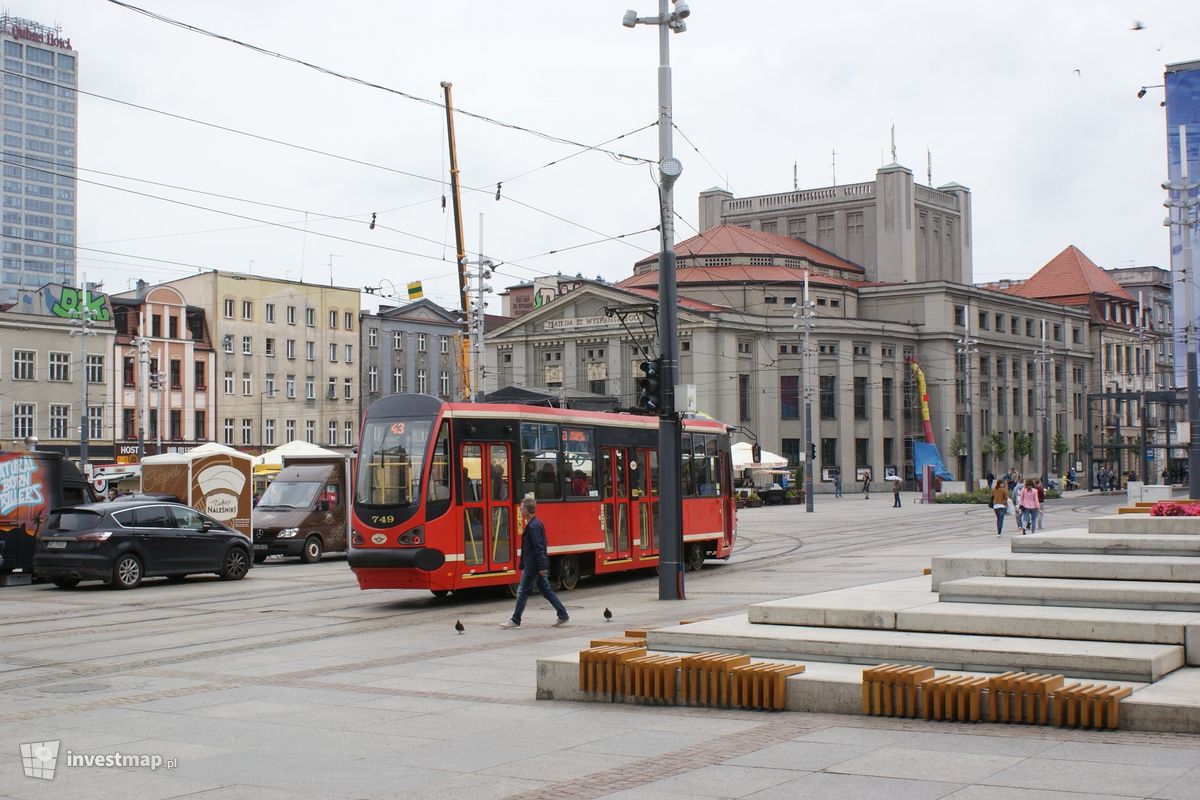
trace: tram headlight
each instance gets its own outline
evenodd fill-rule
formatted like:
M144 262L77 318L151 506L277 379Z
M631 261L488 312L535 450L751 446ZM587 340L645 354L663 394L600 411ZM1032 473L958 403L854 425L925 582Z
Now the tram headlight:
M299 535L300 529L296 527L282 529L277 535L277 538L293 538Z

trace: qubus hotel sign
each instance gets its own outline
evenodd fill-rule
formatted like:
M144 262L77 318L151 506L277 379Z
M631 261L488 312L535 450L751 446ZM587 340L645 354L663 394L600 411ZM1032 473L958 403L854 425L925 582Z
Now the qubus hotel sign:
M66 50L73 50L70 39L59 36L57 32L45 29L33 28L15 23L10 26L10 33L14 38L39 43Z

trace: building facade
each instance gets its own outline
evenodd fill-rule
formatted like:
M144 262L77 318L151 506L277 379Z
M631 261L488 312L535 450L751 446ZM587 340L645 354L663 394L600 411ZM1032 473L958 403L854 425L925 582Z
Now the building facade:
M114 421L110 397L114 381L113 352L115 333L110 299L102 294L88 294L91 335L87 337L85 359L80 325L83 300L80 288L51 283L36 291L20 290L16 302L0 307L0 447L6 447L29 436L38 437L40 448L58 451L78 460L80 453L81 408L86 407L90 462L113 460ZM87 380L85 404L82 383Z
M6 14L0 15L0 39L4 60L3 101L3 167L0 290L0 302L15 301L21 288L34 290L48 283L76 285L76 249L77 211L76 200L78 55L60 29Z
M741 198L717 187L701 193L699 203L700 231L707 231L726 223L808 242L865 268L866 280L894 283L938 280L968 284L972 283L971 192L955 182L936 188L915 184L911 170L894 162L878 170L874 181Z
M445 400L458 399L460 369L457 357L461 350L462 327L457 315L424 298L403 306L381 306L377 314L362 312L360 325L362 345L360 384L362 388L362 406L363 410L374 400L389 394L410 393L430 394Z
M263 452L294 439L348 451L358 444L360 290L220 271L212 271L161 284L175 288L187 304L204 310L216 355L214 403L215 440L248 452Z
M1040 469L1041 419L1049 419L1050 472L1059 474L1088 460L1088 398L1110 374L1097 363L1104 346L1126 342L1119 327L1083 306L939 279L885 284L869 280L868 269L800 239L723 224L677 244L680 383L694 387L695 409L737 427L736 440L756 441L799 465L804 451L804 403L811 402L818 491L831 491L835 473L848 485L867 469L877 480L891 472L913 479L912 442L926 437L914 366L924 371L933 439L949 468L961 480L969 461L977 479L1015 466L1026 473ZM612 286L585 281L494 331L488 338L489 390L511 383L544 390L560 387L616 395L626 407L634 404L639 361L657 354L654 310L657 258L638 261L631 277ZM797 317L806 275L815 318L810 335L812 375L802 375L802 340ZM605 311L614 306L628 309L627 329ZM974 452L966 452L968 425L973 430Z
M215 439L216 425L214 402L216 360L203 307L189 306L178 289L168 285L149 287L141 282L134 297L114 297L112 301L116 334L113 362L120 372L113 384L112 405L117 426L116 453L118 461L135 461L140 456L188 449Z

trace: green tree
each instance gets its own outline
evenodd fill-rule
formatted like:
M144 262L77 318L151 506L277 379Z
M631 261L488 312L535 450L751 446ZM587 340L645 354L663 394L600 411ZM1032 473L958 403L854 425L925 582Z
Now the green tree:
M983 451L991 454L997 462L994 468L998 470L1003 470L1001 462L1008 451L1007 438L1001 431L994 431L991 435L989 442L984 445Z
M958 456L965 455L965 446L966 448L965 438L962 432L957 432L947 445L950 455Z
M1013 441L1012 452L1013 456L1018 462L1019 466L1024 467L1024 461L1034 453L1034 438L1032 434L1018 431L1013 434Z

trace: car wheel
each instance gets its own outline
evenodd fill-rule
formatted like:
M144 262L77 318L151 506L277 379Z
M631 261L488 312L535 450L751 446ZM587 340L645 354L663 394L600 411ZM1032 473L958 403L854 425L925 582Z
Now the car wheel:
M69 577L58 577L53 579L54 585L59 588L66 589L74 588L79 584L80 580L79 578Z
M141 583L143 575L142 563L135 555L127 553L118 558L113 570L112 587L118 589L134 589Z
M567 591L573 590L577 587L580 576L579 560L577 556L571 555L559 557L558 561L557 578L562 590Z
M261 564L267 559L268 555L267 553L255 553L253 557L253 562L256 564Z
M306 563L315 563L320 561L323 554L323 549L321 541L319 537L314 535L309 537L306 541L301 556L302 561Z
M246 574L249 568L249 559L245 550L238 546L233 546L227 552L223 560L219 576L223 580L229 581L242 579Z

